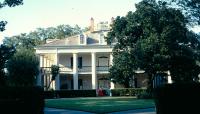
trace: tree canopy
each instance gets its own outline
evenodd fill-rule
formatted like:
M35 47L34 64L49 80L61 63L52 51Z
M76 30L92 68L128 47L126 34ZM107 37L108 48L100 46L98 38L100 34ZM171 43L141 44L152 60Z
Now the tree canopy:
M175 82L189 81L193 81L198 78L199 70L198 60L199 54L200 44L200 40L198 35L188 30L186 26L187 22L184 16L180 10L168 7L162 2L158 2L158 3L154 0L144 0L136 5L136 12L130 12L124 17L117 17L114 22L111 30L108 34L107 41L110 45L114 43L113 56L113 65L110 71L112 79L113 77L118 82L122 84L121 82L125 77L131 78L134 74L133 72L139 68L143 69L149 75L150 83L155 74L159 72L165 72L169 70L171 72L172 78ZM125 73L129 72L128 75ZM118 78L114 77L117 76Z
M14 54L15 50L15 47L14 46L10 46L3 44L1 44L0 47L0 85L3 86L1 85L6 85L5 69L5 65L10 57ZM23 0L5 0L1 2L0 3L0 9L7 6L12 7L14 7L18 5L22 5L23 4ZM0 32L4 31L5 30L5 26L7 23L7 21L1 21L0 19Z
M190 25L196 25L198 24L199 26L200 22L200 10L199 12L200 6L200 1L198 0L159 0L165 3L170 7L177 9L179 9L185 16L187 20Z
M37 46L45 43L47 39L62 39L70 36L75 35L81 32L82 31L80 27L77 25L73 27L72 27L69 25L58 25L57 27L39 28L34 31L31 32L27 34L26 33L22 33L19 35L14 36L10 37L6 37L3 42L8 45L10 46L14 45L17 49L20 49L22 47L29 48L27 49L32 49L32 50Z
M39 71L39 61L34 52L28 49L24 48L23 51L17 51L8 61L6 65L7 67L8 73L8 77L11 85L20 86L32 86L34 85L36 80L36 76L38 75Z
M0 47L0 86L5 86L6 84L6 79L7 79L5 75L5 65L10 57L12 57L15 51L15 48L13 47L9 47L3 44L1 44Z

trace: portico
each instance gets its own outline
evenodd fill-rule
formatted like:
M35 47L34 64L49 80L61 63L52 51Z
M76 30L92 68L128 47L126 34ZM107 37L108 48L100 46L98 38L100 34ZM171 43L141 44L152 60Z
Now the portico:
M98 87L98 81L102 76L102 75L108 79L108 73L109 68L112 63L112 51L111 47L107 46L108 47L104 47L101 49L96 49L92 48L93 52L88 52L92 50L89 50L89 48L86 52L84 48L88 48L89 47L85 47L79 50L68 52L68 47L64 47L67 49L59 48L57 48L51 51L53 53L48 53L44 50L39 50L35 52L40 56L40 68L46 73L46 77L43 78L45 79L39 79L42 77L39 77L38 84L38 85L42 85L43 82L50 79L51 75L50 73L51 65L58 65L60 68L60 73L56 78L55 82L52 83L51 88L57 90L59 90L62 85L61 82L64 82L71 86L71 82L72 84L73 82L73 89L76 90L80 89L79 85L81 85L78 83L83 83L80 81L87 81L87 83L91 83L91 85L86 88L83 87L83 89L97 89ZM73 78L71 79L67 81L63 81L59 78L62 76L66 76L71 77ZM46 84L50 82L46 81L43 86L48 85ZM114 88L113 84L112 84L107 87L111 87ZM84 76L86 76L89 78L84 78ZM45 78L49 77L48 78L48 79Z

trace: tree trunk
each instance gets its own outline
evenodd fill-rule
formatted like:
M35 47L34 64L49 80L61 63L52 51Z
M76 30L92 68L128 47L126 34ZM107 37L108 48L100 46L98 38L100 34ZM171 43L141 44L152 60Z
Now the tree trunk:
M47 85L47 89L48 91L51 84L54 80L51 80L48 86Z

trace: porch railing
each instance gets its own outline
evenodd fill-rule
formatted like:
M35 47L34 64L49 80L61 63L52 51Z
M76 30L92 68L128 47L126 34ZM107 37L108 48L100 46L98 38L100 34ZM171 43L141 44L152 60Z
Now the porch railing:
M81 66L83 67L78 67L78 72L91 72L92 71L92 67L90 66ZM99 72L108 72L109 68L109 66L96 66L96 71ZM73 72L73 67L72 69L70 65L69 67L67 66L65 67L60 67L60 72L64 72L65 73L69 72ZM42 67L42 70L46 72L47 73L51 73L51 67Z

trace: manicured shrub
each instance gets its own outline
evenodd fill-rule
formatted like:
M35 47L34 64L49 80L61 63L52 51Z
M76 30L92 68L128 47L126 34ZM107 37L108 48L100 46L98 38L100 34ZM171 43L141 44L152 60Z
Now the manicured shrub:
M63 98L78 97L96 97L96 90L56 90L55 93L56 97Z
M153 97L152 93L146 92L148 91L144 91L142 92L138 94L137 93L137 98L140 99L152 99Z
M44 112L43 113L44 104L43 89L39 87L0 87L0 109L1 107L0 113L12 114L16 113L21 114L43 114Z
M196 114L200 113L199 109L200 99L200 84L198 83L181 83L177 84L169 84L159 87L154 90L154 95L155 99L156 107L157 114Z
M52 99L56 97L55 92L56 91L44 91L44 98L47 99Z
M111 92L112 92L112 96L137 96L137 95L142 93L142 92L146 91L146 89L136 88L122 88L118 89L112 89Z

